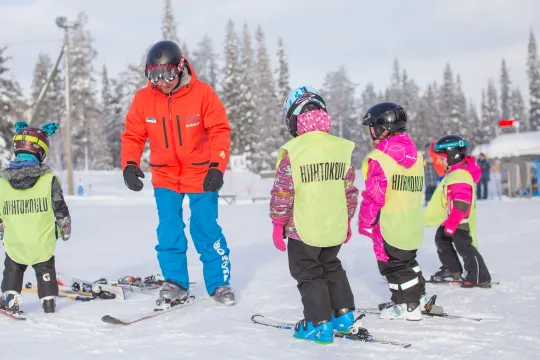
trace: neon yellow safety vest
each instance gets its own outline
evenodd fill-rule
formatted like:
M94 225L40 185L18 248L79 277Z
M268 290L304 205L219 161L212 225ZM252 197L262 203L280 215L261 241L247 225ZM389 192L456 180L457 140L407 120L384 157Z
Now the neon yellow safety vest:
M55 217L52 207L51 188L54 175L50 173L43 174L32 188L21 190L13 189L6 179L0 179L0 217L4 224L4 242L5 250L9 257L19 264L32 265L49 260L53 255L56 243L55 224Z
M293 219L297 232L304 243L316 247L329 247L341 244L345 241L348 230L348 213L344 179L351 165L351 157L355 144L351 141L322 132L317 131L303 134L289 141L279 149L277 164L281 161L285 149L290 157L295 194L293 214Z
M422 204L424 180L423 156L418 152L417 160L413 166L409 168L401 166L390 156L381 151L375 149L363 160L362 171L365 180L367 176L369 159L373 159L379 163L387 179L387 186L385 198L385 205L381 208L379 219L381 232L385 241L392 246L404 250L417 250L423 242L423 223Z
M470 185L472 189L472 202L469 216L463 219L458 227L459 228L468 229L473 240L473 246L478 249L476 234L476 192L474 180L468 171L462 169L458 169L448 174L440 183L433 194L432 198L428 204L424 214L424 226L439 226L446 220L450 212L450 206L452 205L447 203L447 194L448 186L457 183L465 183Z

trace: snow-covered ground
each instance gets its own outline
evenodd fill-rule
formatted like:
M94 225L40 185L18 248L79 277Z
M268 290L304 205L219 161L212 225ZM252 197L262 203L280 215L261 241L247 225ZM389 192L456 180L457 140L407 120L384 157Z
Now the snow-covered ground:
M289 275L286 255L273 248L267 203L220 205L220 221L231 248L232 282L237 294L237 306L230 308L219 307L205 292L200 261L191 243L188 255L191 280L197 282L191 289L199 301L188 307L125 328L102 323L101 317L106 314L128 319L153 308L156 292L129 293L126 300L95 300L88 303L59 299L57 313L44 315L35 293L23 293L23 307L30 319L22 323L0 316L0 352L5 359L270 359L446 359L540 359L540 236L537 231L540 221L540 200L496 200L478 203L478 215L480 248L494 279L502 284L491 289L462 289L458 287L427 285L428 294L438 294L438 301L448 313L486 317L482 322L429 318L421 322L382 321L375 315L367 315L366 326L373 335L386 339L413 343L406 349L385 345L360 343L338 339L330 346L292 339L292 332L254 325L249 321L252 314L261 313L284 320L299 320L302 316L302 308L295 281ZM117 279L126 275L144 276L160 272L155 255L157 216L148 179L145 191L138 193L125 191L120 172L93 175L93 196L68 198L73 220L73 235L69 242L58 241L56 255L57 271L92 280L102 277ZM369 240L356 234L348 244L344 245L340 256L349 276L358 307L372 307L389 300L389 290L379 275ZM425 230L425 243L419 251L419 263L427 274L437 271L439 264L433 239L435 228ZM36 281L30 267L25 274L25 281ZM189 210L186 203L185 220L189 219Z

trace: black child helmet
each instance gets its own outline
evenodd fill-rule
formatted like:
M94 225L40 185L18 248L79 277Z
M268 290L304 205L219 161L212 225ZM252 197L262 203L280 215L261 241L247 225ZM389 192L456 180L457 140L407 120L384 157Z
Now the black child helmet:
M405 109L399 104L392 102L380 102L369 108L363 118L362 125L369 126L371 136L373 140L382 140L390 131L406 130L407 116Z
M451 166L458 163L466 157L467 155L469 145L467 141L462 137L458 135L447 135L440 138L436 143L434 147L434 150L437 155L447 158L447 162L449 166Z

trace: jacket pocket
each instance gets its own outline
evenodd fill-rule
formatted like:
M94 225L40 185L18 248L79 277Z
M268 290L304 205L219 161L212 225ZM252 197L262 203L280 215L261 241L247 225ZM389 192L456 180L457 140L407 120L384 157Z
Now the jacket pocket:
M169 165L165 164L154 164L150 163L149 166L150 167L166 167Z
M163 131L165 143L165 148L169 148L168 143L167 130L166 126L165 117L163 117L162 120Z
M208 161L201 162L191 163L191 165L196 166L201 166L206 165L210 163L209 159Z

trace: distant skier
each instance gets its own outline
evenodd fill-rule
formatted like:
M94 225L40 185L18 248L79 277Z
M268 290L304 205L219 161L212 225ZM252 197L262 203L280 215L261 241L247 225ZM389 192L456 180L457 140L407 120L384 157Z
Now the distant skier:
M391 102L381 102L368 109L363 119L363 125L369 127L375 149L364 159L362 167L366 188L362 193L363 199L360 206L358 232L372 239L380 274L386 278L392 294L391 299L395 306L381 310L380 318L387 319L421 320L428 298L425 294L425 282L420 268L416 259L417 251L423 240L422 195L424 183L423 159L415 144L406 131L407 121L406 111L401 105Z
M481 179L482 171L474 157L467 155L468 143L463 137L456 135L448 135L439 139L434 148L444 166L448 168L447 173L437 188L425 211L425 226L439 226L435 236L437 250L442 266L432 277L432 281L442 281L449 278L456 281L461 281L463 268L458 257L457 252L462 257L467 274L461 287L491 287L491 276L483 259L479 252L476 237L476 205L475 184Z
M175 42L163 40L154 44L147 53L145 75L149 84L136 92L126 118L125 128L121 136L121 155L124 181L129 190L142 191L144 174L140 168L141 157L147 140L150 148L150 166L159 222L157 229L158 244L155 248L161 271L166 280L163 284L157 303L163 309L183 302L189 298L189 278L187 260L188 241L184 231L183 204L185 197L189 198L190 216L190 234L203 266L203 273L207 293L220 304L229 306L235 304L235 296L230 284L231 270L227 241L218 222L218 192L223 185L223 175L229 160L231 130L224 107L214 89L198 79L192 65L185 59L179 46Z
M285 101L283 110L287 128L294 138L279 148L276 179L271 192L270 215L273 225L273 241L277 249L284 252L287 248L284 239L288 238L288 254L290 274L297 281L304 309L304 318L295 325L294 337L322 343L332 343L334 330L347 333L354 322L354 299L345 270L337 256L343 243L347 243L351 237L350 223L357 206L358 189L354 186L355 172L350 162L354 146L353 142L328 134L332 126L324 101L315 89L309 86L303 86L292 91Z
M21 295L24 273L28 265L32 265L36 274L39 296L45 313L55 313L55 299L58 294L58 287L56 276L54 252L57 238L61 235L64 242L70 238L71 228L71 219L67 205L64 200L60 181L43 162L48 154L49 138L59 128L57 123L46 124L40 128L30 127L24 122L16 122L15 127L16 134L13 139L15 160L10 162L8 167L0 172L0 238L4 243L6 255L1 289L3 294L0 300L0 308L17 314L22 301Z

